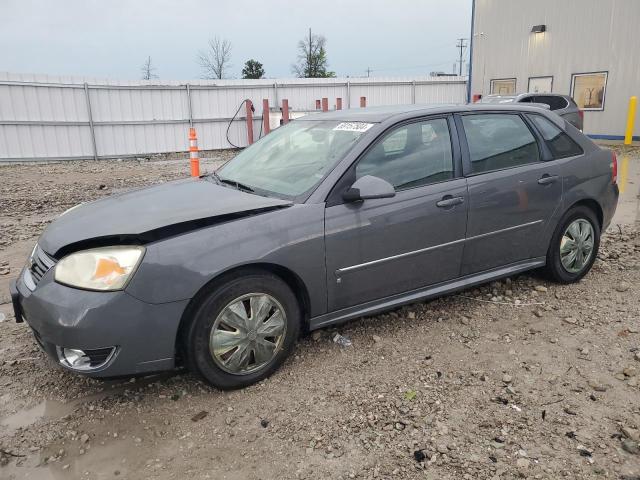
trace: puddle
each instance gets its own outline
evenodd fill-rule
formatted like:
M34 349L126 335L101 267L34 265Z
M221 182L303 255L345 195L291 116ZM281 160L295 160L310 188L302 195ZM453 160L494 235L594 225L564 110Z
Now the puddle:
M620 193L617 209L612 221L612 225L632 225L640 220L640 158L625 154L618 157L618 182Z
M35 423L40 420L45 420L58 419L72 413L75 408L74 404L66 404L51 400L46 400L41 403L28 409L20 410L14 414L7 417L0 421L0 425L6 429L11 433L19 428L24 428Z

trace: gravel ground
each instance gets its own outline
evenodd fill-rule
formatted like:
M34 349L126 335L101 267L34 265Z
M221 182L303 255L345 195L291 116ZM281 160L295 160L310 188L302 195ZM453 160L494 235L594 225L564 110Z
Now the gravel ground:
M8 280L17 276L38 234L55 216L75 204L119 191L184 176L189 167L184 160L95 162L0 166L0 371L0 479L50 479L149 479L392 478L451 479L582 478L640 479L640 300L637 296L640 279L640 235L636 228L640 149L619 151L628 157L623 196L625 225L614 225L605 236L594 270L577 285L563 286L549 283L537 274L523 275L429 302L420 303L303 337L291 359L270 379L240 391L220 393L183 371L150 377L104 382L72 375L51 364L39 350L26 325L14 323L8 293ZM231 154L225 152L203 162L203 171L211 171ZM334 330L351 339L354 345L342 348L330 340Z

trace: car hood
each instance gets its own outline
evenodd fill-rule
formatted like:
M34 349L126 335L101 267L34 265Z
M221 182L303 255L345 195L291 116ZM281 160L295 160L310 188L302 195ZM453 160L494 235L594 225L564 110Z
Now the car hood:
M118 243L144 243L198 228L218 222L279 208L290 206L291 202L244 192L233 188L219 185L208 179L186 179L135 190L115 195L75 207L63 214L46 228L38 242L41 248L49 254L59 258L61 251L65 253L79 248Z

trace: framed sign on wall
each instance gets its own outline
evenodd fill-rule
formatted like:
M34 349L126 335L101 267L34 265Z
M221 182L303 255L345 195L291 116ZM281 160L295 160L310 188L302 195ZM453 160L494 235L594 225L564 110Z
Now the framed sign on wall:
M551 93L553 85L553 76L542 76L538 77L529 77L528 84L528 93Z
M506 79L492 79L490 82L490 93L500 95L514 95L516 92L516 78L508 78Z
M605 97L606 93L606 87L608 72L597 72L573 74L571 85L571 94L578 107L583 110L591 110L600 111L604 110Z

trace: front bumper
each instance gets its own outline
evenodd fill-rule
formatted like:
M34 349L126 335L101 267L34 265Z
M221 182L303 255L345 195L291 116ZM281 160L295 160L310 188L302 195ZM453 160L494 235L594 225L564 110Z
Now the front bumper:
M105 292L94 292L67 287L53 281L53 272L49 271L32 292L24 283L23 274L10 286L12 300L17 322L26 321L33 331L40 346L58 364L73 371L95 377L110 377L131 375L172 369L175 365L175 345L178 325L189 300L159 304L150 304L137 299L125 291ZM60 361L59 354L60 348L102 351L114 349L104 363L87 370L76 370Z

